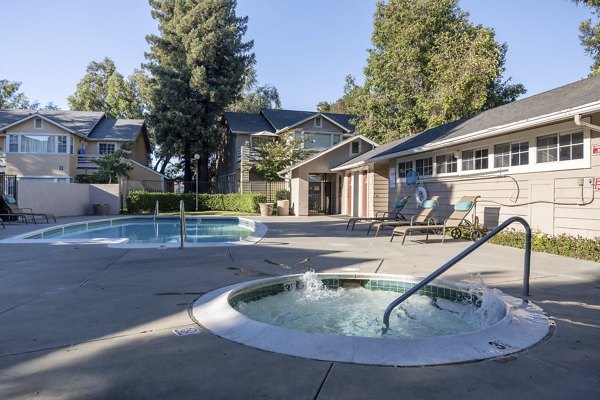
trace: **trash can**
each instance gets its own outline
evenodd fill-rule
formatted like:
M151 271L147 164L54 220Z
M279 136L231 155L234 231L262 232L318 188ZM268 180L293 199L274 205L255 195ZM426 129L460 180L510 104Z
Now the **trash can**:
M100 215L100 203L93 203L92 206L92 214L95 215Z
M104 203L100 205L100 215L104 216L108 215L109 211L109 205L106 203Z

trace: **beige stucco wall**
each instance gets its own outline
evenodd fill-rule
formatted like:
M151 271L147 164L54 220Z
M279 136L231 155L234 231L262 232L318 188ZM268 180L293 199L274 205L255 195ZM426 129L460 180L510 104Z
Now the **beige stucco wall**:
M65 177L70 176L72 162L70 154L47 154L25 153L6 153L6 173L10 175L41 177Z
M148 154L150 153L150 149L147 147L145 139L143 134L139 134L135 141L133 142L132 151L132 158L145 166L148 162Z
M91 205L94 203L105 203L109 205L109 214L118 214L120 209L119 198L119 186L115 184L109 185L72 184L68 183L49 183L33 182L24 180L18 182L18 203L20 207L27 208L31 208L36 212L51 213L57 217L87 215L92 213Z
M127 173L130 180L139 181L147 180L152 181L158 181L162 180L162 176L155 171L151 170L147 168L144 168L139 165L132 163L133 169Z
M533 165L536 156L531 147L537 137L547 134L583 130L572 122L553 125L447 148L442 152L423 153L414 158L420 158L442 154L458 150L488 146L492 149L494 144L512 141L519 141L525 138L530 138L530 164L521 170L515 169L510 170L501 177L492 175L492 169L488 170L488 176L453 176L425 177L424 182L430 196L435 195L440 196L440 204L435 211L436 218L442 221L452 213L454 204L464 195L477 195L481 196L477 204L476 213L479 221L489 227L493 227L512 216L520 216L525 218L533 228L548 234L560 234L564 233L592 238L600 235L600 191L596 191L588 182L590 177L600 177L600 155L591 156L591 145L600 143L600 134L584 128L584 150L586 159L574 163L563 161ZM399 181L394 188L389 188L388 209L392 209L395 200L406 195L412 196L406 209L407 214L416 212L415 187ZM378 163L386 166L395 167L398 160L393 161ZM583 188L578 184L579 178L585 182ZM598 123L598 118L594 118L591 122ZM493 157L490 153L490 166ZM561 169L571 165L568 169Z
M343 212L343 205L345 201L345 193L339 185L339 173L331 173L331 168L342 164L350 159L350 150L351 142L350 142L338 148L320 156L293 170L291 185L291 207L293 214L299 216L308 215L308 182L310 174L328 174L328 178L332 183L331 187L333 198L335 202L332 206L332 212L337 213ZM361 140L361 154L371 149L371 145L358 138L355 140Z

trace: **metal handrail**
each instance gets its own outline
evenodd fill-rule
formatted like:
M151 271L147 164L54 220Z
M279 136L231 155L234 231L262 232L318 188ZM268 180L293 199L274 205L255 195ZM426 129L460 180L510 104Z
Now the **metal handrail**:
M389 318L393 309L426 285L474 251L498 233L514 222L518 222L522 224L526 232L526 237L524 261L523 294L524 300L527 301L529 294L530 261L531 253L531 230L529 225L522 217L511 217L490 232L479 240L471 245L439 268L423 280L389 304L384 313L383 321L386 327L384 331L389 329Z
M182 199L180 202L180 249L184 248L184 244L186 239L186 230L185 211L184 202Z

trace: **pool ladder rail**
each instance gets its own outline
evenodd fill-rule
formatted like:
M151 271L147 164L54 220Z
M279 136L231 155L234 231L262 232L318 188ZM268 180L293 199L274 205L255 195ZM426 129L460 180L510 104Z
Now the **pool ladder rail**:
M531 253L531 230L529 225L522 217L511 217L477 241L468 247L428 276L416 285L389 304L384 313L383 320L385 327L382 332L385 333L389 328L389 321L390 315L393 309L417 292L433 280L484 244L498 233L514 222L518 222L525 228L526 234L524 261L523 292L523 300L528 303L529 293L530 261Z
M184 200L180 200L180 249L183 249L187 234L186 233L185 209Z

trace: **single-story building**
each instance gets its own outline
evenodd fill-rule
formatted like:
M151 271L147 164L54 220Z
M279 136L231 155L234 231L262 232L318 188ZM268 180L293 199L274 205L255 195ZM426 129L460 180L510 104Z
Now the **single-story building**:
M378 211L392 210L396 200L407 195L411 196L407 213L415 212L423 198L433 195L440 196L440 204L436 209L436 218L442 222L452 211L452 207L463 195L478 195L476 215L480 223L492 228L511 216L523 216L533 228L548 234L567 234L591 238L600 236L600 200L595 198L600 188L600 76L595 76L480 113L476 115L429 129L419 134L386 144L335 167L330 171L344 175L341 192L350 194L342 197L342 213L361 217L363 209L354 206L356 199L369 198L366 213L371 216ZM366 185L356 184L356 176L366 176ZM415 185L408 177L418 177Z

